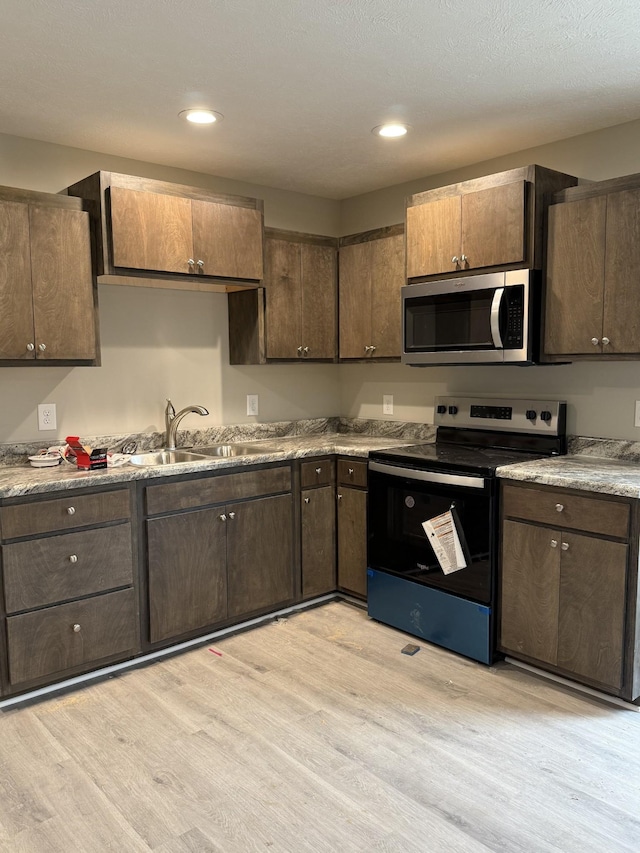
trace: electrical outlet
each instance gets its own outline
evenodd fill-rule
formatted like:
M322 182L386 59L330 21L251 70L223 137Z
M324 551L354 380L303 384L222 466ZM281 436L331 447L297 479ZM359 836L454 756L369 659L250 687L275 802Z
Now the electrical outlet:
M392 415L394 411L393 395L383 395L383 406L382 410L384 415Z
M55 403L46 403L44 404L39 404L37 408L38 416L38 429L41 431L48 431L57 429L56 407Z
M259 411L258 396L257 394L247 394L247 416L257 416Z
M636 427L640 427L640 400L636 400L638 401L635 401L635 417L634 426Z

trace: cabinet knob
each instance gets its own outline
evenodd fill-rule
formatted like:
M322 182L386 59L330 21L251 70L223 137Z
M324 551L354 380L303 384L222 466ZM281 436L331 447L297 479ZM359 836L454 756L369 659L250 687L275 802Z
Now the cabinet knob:
M310 502L310 497L305 497L304 499L304 503L307 504L311 503Z
M354 474L354 469L350 467L349 469L348 467L348 473L350 476Z
M38 345L38 349L42 352L43 352L46 350L46 346L43 342Z
M460 258L460 262L464 264L464 263L468 262L468 259L466 255L464 254L462 254Z
M79 633L81 630L81 625L77 623L75 623L74 625L73 623L72 629L74 633Z
M302 355L303 351L303 347L301 346L300 345L297 349L298 355Z
M337 499L338 501L342 500L343 495L340 493L337 494Z
M451 259L451 262L455 264L458 264L459 262L459 257L454 255Z
M204 261L200 259L198 259L197 264L197 265L201 270L204 266Z
M566 552L569 548L569 543L565 542L564 541L561 545L561 549Z
M189 258L187 262L190 267L192 267L195 265L195 261L193 258Z
M562 512L564 509L564 505L559 503L555 505L555 508L557 512Z
M232 511L233 512L229 512L228 515L229 519L233 520L235 518L236 514L236 513Z
M371 347L370 345L370 351L372 355L375 352L376 348L376 346L372 345Z
M26 350L29 352L33 352L35 349L35 345L31 342L29 342L26 346Z
M306 356L309 353L310 349L308 346L306 346L303 348L303 352Z
M550 542L550 546L553 548L557 548L558 543L556 539L552 539Z
M610 344L610 339L606 336L602 338L602 343L605 347L606 346Z
M597 337L593 337L591 340L591 343L595 346L599 345L600 342L598 338Z
M317 467L315 470L316 474L319 475L322 473L322 469L321 467Z
M71 506L67 507L67 514L71 516L75 514L76 512L76 510L74 506Z
M364 349L365 353L368 353L370 349L370 347L366 345L365 344Z
M227 515L223 513L219 515L219 520L223 522L226 522L227 518Z
M73 564L77 563L78 562L78 558L77 555L73 554L72 553L69 557L69 562Z

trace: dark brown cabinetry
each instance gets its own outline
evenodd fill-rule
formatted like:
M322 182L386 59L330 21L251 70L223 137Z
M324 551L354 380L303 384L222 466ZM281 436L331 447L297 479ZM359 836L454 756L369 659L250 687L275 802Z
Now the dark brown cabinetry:
M326 458L302 463L300 469L301 491L300 495L301 537L302 598L307 598L331 592L336 589L336 558L335 464L332 459Z
M341 238L339 252L339 359L399 359L401 351L401 311L400 290L404 283L404 227L401 225Z
M366 597L367 591L366 575L367 561L367 534L366 530L367 520L367 463L348 459L337 459L337 527L338 549L338 588L361 597Z
M536 166L529 166L416 194L408 198L406 216L406 276L412 282L431 277L504 267L542 269L542 236L545 195L578 183L576 178Z
M229 295L229 332L230 364L264 363L273 360L335 360L337 356L337 238L269 229L265 229L265 263L264 288L246 292L236 292Z
M18 362L28 364L53 362L93 364L97 363L97 299L92 273L88 214L83 211L80 200L25 191L0 188L0 361Z
M2 534L2 572L7 650L6 692L32 687L135 655L139 650L138 605L134 567L129 489L123 488L97 493L70 494L64 498L10 504L0 507L0 522Z
M638 271L640 267L640 175L568 190L553 198L563 200L549 206L544 351L549 360L572 358L637 358L640 353L640 319L638 315Z
M508 484L503 489L500 647L503 652L629 699L639 694L635 626L630 614L635 613L637 594L637 543L631 524L636 512L635 505L623 499L609 500L551 488L533 488ZM629 558L631 552L636 554L634 561Z
M251 283L255 287L263 275L263 206L260 200L212 193L202 189L108 172L99 172L68 188L68 194L84 198L92 214L97 238L99 282L203 290L226 290Z

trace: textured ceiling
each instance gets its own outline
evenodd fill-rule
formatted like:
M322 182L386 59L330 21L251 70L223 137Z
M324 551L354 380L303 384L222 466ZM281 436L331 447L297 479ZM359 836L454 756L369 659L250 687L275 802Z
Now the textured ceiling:
M640 117L640 4L631 0L333 0L0 0L0 132L79 147L332 198L343 198ZM224 114L225 120L215 128L192 127L176 118L180 109L206 105ZM412 133L402 140L381 140L370 133L371 128L392 118L412 124Z

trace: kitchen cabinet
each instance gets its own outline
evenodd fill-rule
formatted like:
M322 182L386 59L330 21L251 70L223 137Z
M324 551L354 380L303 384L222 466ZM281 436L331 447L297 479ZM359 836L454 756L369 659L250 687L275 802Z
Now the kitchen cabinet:
M533 487L509 484L503 486L500 649L507 654L628 699L635 698L640 691L636 669L637 647L634 618L637 600L637 538L631 522L637 512L635 503L624 499L608 499L547 487Z
M92 273L89 219L79 200L39 193L3 188L0 192L0 338L0 362L31 364L62 363L97 364L97 293Z
M260 200L212 193L203 189L108 172L99 172L69 187L68 194L83 197L92 215L98 250L98 281L104 283L219 291L258 285L263 276L263 205Z
M341 238L339 252L339 359L399 359L401 352L401 297L400 290L404 283L404 229L402 225Z
M229 294L229 344L231 364L246 364L263 363L274 360L335 360L337 356L337 238L270 229L265 229L265 263L264 288Z
M366 598L367 590L366 572L367 564L367 463L350 459L337 459L337 529L338 551L338 588L359 597Z
M640 267L640 177L627 179L608 182L563 193L561 197L567 199L551 205L548 212L548 250L547 254L544 353L548 360L564 360L583 357L604 359L637 358L640 353L640 319L637 312L638 292L638 271Z
M290 602L293 598L293 503L290 465L282 465L255 471L240 471L230 474L217 474L145 487L146 523L148 550L149 639L152 644L199 631L206 627Z
M301 491L300 496L302 597L309 598L334 591L336 587L336 521L334 460L328 457L301 463L300 470Z
M409 282L426 280L430 277L473 272L503 267L542 269L542 238L546 194L577 184L576 178L536 166L529 166L419 193L408 198L406 212L406 275Z
M28 689L132 656L139 652L139 613L129 488L120 488L92 493L87 491L71 493L63 498L8 502L0 508L0 526L2 533L2 580L4 607L2 632L6 635L6 668L2 659L4 692Z

